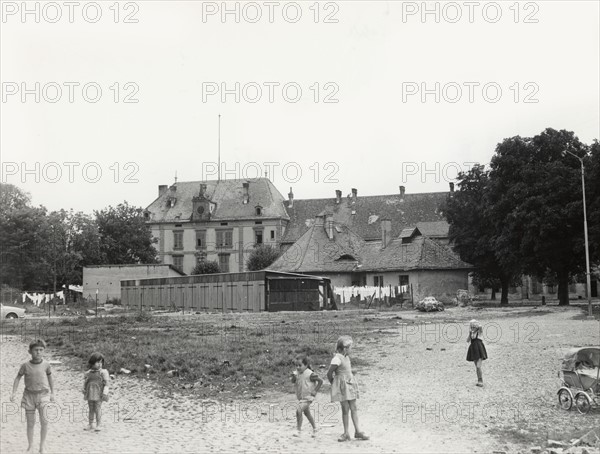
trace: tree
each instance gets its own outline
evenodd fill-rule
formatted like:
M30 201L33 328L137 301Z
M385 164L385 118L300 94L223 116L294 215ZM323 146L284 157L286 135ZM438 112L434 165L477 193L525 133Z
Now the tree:
M510 285L515 282L520 274L518 256L514 254L503 260L498 255L494 246L497 242L500 234L500 218L495 206L490 204L490 185L489 172L481 165L476 165L469 171L458 175L458 184L459 190L454 192L447 200L443 211L450 225L449 236L454 248L462 260L475 266L474 278L477 285L488 286L492 288L492 297L495 298L495 289L501 287L501 304L508 304L508 290Z
M220 268L217 262L213 261L200 261L192 271L191 275L206 274L212 274L221 272Z
M126 201L116 207L109 206L106 210L94 211L100 240L100 254L103 264L132 264L139 263L148 264L157 263L157 250L152 245L158 241L153 237L150 228L144 221L142 208L130 206Z
M246 266L249 271L257 271L265 269L273 263L280 256L280 252L273 247L269 245L263 245L258 246L254 248L247 261Z
M581 143L573 132L548 128L540 134L532 138L513 137L505 140L497 146L495 155L490 164L490 203L501 216L502 221L500 234L493 245L500 261L511 261L511 256L520 255L524 273L539 276L555 273L558 283L559 305L568 305L568 287L571 275L579 273L585 268L583 232L583 215L580 167L579 161L573 157L563 157L561 152L566 149L581 157L588 156L589 147Z
M0 183L0 216L11 210L24 208L30 206L30 195L14 185L5 183Z

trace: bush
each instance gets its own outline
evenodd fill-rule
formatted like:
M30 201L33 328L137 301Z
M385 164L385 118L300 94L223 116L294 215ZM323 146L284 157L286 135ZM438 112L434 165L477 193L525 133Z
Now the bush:
M262 270L266 268L272 264L280 256L280 252L276 249L269 245L258 245L252 252L247 262L247 269L250 271L257 271Z
M198 263L192 271L192 275L204 274L208 274L221 273L220 267L217 262L211 261L203 261Z

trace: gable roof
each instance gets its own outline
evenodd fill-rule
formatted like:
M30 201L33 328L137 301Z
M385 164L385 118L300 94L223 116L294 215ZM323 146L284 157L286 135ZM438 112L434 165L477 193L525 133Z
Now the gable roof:
M298 241L287 249L280 258L275 261L269 268L271 270L297 272L351 272L360 261L361 251L364 245L364 240L345 225L335 224L333 233L334 239L330 240L325 229L322 216L318 216L315 221L301 237Z
M323 216L317 216L314 222L302 236L276 261L268 268L273 270L309 273L371 272L421 270L470 269L471 265L463 262L453 250L435 240L420 235L418 229L410 229L410 233L416 233L411 243L403 243L401 238L393 240L383 249L381 241L366 242L355 232L346 225L335 224L333 239L329 239L324 226Z
M317 214L328 211L333 213L334 221L347 226L366 241L381 240L381 219L391 219L392 238L397 238L405 227L420 227L419 223L430 223L445 222L445 218L440 210L440 206L446 199L448 192L429 193L384 195L376 196L357 196L354 204L352 197L342 198L338 204L335 198L319 199L294 200L291 208L288 201L284 202L290 221L287 227L282 242L287 244L294 243L311 227Z
M383 250L380 242L367 242L363 250L363 265L360 271L372 272L402 270L431 270L454 269L468 269L473 267L462 261L457 254L448 247L430 238L423 236L416 236L411 243L403 243L401 239L392 240Z
M280 193L267 178L256 178L254 179L217 180L184 182L177 182L170 187L145 209L149 214L149 223L158 222L185 222L191 220L193 207L192 197L198 196L201 184L206 184L205 197L217 205L211 215L211 220L223 220L269 218L282 218L287 220L288 216L283 204L284 200ZM249 203L243 204L244 191L243 183L249 182ZM262 206L262 215L258 217L255 213L255 206ZM168 206L167 201L171 198L175 198L174 206Z

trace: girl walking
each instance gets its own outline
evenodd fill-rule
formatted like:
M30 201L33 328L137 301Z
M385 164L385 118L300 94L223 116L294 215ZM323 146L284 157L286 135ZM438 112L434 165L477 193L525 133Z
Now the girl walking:
M95 431L101 431L101 408L102 402L108 400L109 384L109 375L107 370L103 368L104 364L104 358L102 354L98 353L93 353L88 360L88 367L90 368L84 375L84 399L88 401L89 411L89 425L84 430L93 431L94 416L96 421L96 426Z
M483 387L482 370L482 361L488 358L484 344L480 337L483 333L483 329L477 320L474 319L470 321L470 327L469 334L467 338L467 343L470 343L467 354L467 361L471 361L474 362L478 379L476 386Z
M317 431L316 425L310 411L310 406L322 385L324 381L315 373L311 369L308 357L305 356L296 360L296 370L292 372L291 380L295 385L295 389L298 400L298 406L296 411L297 423L297 433L293 436L300 436L304 414L313 428L313 436L315 436Z
M354 438L361 440L366 440L370 439L360 430L356 400L359 396L359 391L357 382L352 373L350 357L349 356L353 343L351 336L342 336L337 340L336 352L331 362L329 370L327 374L328 379L331 384L331 402L341 402L342 418L344 432L338 440L339 442L343 442L351 440L349 432L349 414L351 411L352 420L355 430Z

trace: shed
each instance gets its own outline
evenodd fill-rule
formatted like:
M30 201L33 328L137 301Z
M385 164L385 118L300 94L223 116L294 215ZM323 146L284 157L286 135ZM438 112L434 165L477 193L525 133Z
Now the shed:
M315 311L332 308L336 309L329 278L317 276L263 270L251 272L211 274L149 279L125 280L121 281L121 300L123 306L143 310L166 309L188 311L248 311L253 312L272 311Z

